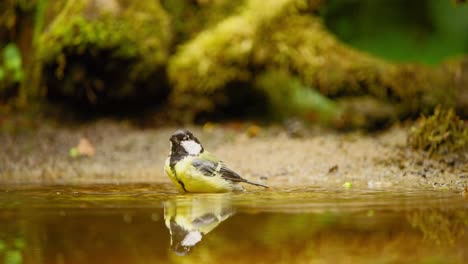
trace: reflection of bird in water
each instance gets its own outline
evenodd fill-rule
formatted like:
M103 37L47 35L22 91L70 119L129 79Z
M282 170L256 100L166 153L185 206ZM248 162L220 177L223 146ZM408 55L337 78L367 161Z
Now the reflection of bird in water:
M169 230L171 238L171 249L178 255L187 255L194 246L202 240L203 236L210 232L226 219L233 215L234 211L231 207L230 201L226 195L219 194L215 195L191 196L177 199L169 200L164 203L164 216L166 226Z

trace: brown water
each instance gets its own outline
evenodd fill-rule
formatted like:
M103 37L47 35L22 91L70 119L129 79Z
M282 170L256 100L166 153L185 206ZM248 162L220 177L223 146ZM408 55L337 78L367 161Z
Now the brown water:
M333 189L312 188L289 190L273 190L233 194L176 195L171 186L125 185L107 186L19 188L0 187L0 263L12 264L17 263L468 263L468 200L459 193L429 190L412 191L408 190Z

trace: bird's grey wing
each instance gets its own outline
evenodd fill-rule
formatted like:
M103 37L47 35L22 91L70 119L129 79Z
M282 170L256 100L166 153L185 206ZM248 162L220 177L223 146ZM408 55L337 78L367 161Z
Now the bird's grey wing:
M201 172L206 176L212 177L216 175L218 164L218 162L214 162L209 160L205 160L197 158L195 158L192 162L192 166L196 168L197 170Z
M205 175L210 177L214 176L218 173L220 174L222 178L233 182L246 182L246 180L244 179L238 174L226 166L220 161L203 160L197 158L192 161L192 165L198 170L202 172Z
M199 227L208 225L213 223L219 220L214 213L207 213L193 220L192 223L195 228L199 228Z
M222 163L222 165L220 169L221 177L227 180L234 182L245 182L247 181L238 174L226 166Z

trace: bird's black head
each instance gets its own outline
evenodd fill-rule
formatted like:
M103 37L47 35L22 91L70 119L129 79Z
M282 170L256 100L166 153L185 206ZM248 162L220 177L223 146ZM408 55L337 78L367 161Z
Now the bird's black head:
M170 224L171 246L172 249L177 255L182 256L188 255L193 247L203 239L203 235L200 231L196 230L187 230L183 227L178 224L175 220L170 220Z
M185 156L190 155L195 156L203 152L204 150L200 142L190 131L186 130L177 130L170 138L171 146L170 161L172 166L178 161L184 158Z
M186 130L177 130L175 133L174 132L170 138L170 141L174 144L179 144L183 141L193 140L199 143L198 139L196 139L190 131Z

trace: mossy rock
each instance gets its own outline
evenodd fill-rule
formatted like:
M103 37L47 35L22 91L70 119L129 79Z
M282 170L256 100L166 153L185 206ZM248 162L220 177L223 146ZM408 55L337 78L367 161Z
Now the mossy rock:
M436 107L434 114L428 117L422 116L419 120L417 125L412 128L408 137L408 144L412 149L421 150L428 153L432 157L440 158L446 156L454 156L457 160L466 161L468 160L468 128L462 119L461 121L452 109L447 110L440 107Z
M100 1L84 0L72 1L65 1L63 8L48 26L40 38L38 55L44 66L43 71L44 80L50 96L67 97L77 101L99 104L115 100L122 100L134 97L144 98L150 96L157 98L166 94L168 89L165 80L164 67L168 57L171 40L171 34L169 18L158 2L149 0L142 1L112 0Z
M244 6L245 0L231 1L233 0L219 0L185 1L163 0L160 3L170 16L172 27L174 34L174 42L179 43L183 43L202 31L215 25Z
M416 117L422 112L427 114L438 104L449 106L459 105L457 88L464 86L454 82L455 71L448 70L446 66L434 68L411 64L394 64L354 49L341 42L325 28L320 18L315 13L321 1L279 0L269 1L267 9L263 1L252 0L245 1L242 6L225 19L201 32L185 43L179 46L176 53L169 60L168 73L173 89L170 99L172 105L189 120L201 112L217 112L220 105L230 104L233 100L227 95L234 94L239 87L231 84L240 82L250 86L253 94L259 91L255 85L257 78L264 75L265 71L285 72L301 83L301 89L317 91L343 105L345 109L362 100L366 101L367 108L351 107L362 120L348 115L342 125L350 127L371 127L403 118ZM260 89L268 97L277 93ZM289 107L286 99L283 106L276 106L280 109ZM370 113L368 109L378 109L378 114ZM300 94L305 94L311 91L305 91Z
M252 0L245 2L234 10L232 14L219 22L205 29L188 41L179 46L176 53L170 58L168 66L168 75L174 90L170 98L171 104L185 121L191 121L199 112L213 112L221 107L232 102L231 98L224 95L234 94L236 89L244 91L243 87L249 86L254 79L254 67L252 60L256 38L263 25L269 23L273 19L291 11L308 7L306 1L288 0L281 0L269 1L267 7L264 1ZM252 95L259 91L252 91ZM245 85L236 85L240 83Z

